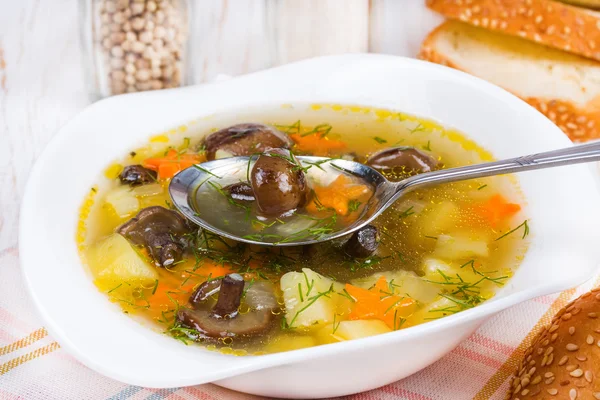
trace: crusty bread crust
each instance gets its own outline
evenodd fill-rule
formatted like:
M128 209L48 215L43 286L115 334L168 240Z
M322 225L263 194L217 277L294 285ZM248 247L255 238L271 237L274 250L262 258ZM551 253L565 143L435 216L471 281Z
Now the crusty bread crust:
M542 113L551 120L574 142L582 142L600 138L600 113L575 105L574 103L557 98L548 98L524 97L513 91L510 92L521 98ZM449 25L448 21L440 25L429 34L423 43L418 56L421 59L443 65L469 73L473 73L467 68L455 64L448 58L436 51L435 46L435 39L436 35L441 34Z
M600 366L598 361L600 356L600 288L596 288L568 304L555 315L550 324L541 330L525 353L511 381L509 392L505 395L507 400L526 399L569 399L573 400L600 399Z
M600 13L568 5L550 0L427 0L427 6L433 10L449 18L460 20L467 23L507 34L522 37L549 46L594 59L600 60Z

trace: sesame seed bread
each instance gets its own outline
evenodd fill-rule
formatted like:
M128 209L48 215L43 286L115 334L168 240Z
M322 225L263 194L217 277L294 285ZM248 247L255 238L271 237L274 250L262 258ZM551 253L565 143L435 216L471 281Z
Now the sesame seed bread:
M517 95L544 114L555 123L574 141L583 141L600 137L600 63L595 61L540 45L523 39L493 32L455 21L447 21L431 32L422 45L419 58L455 68L487 80Z
M506 396L506 400L527 399L600 399L600 288L596 288L575 300L559 311L553 318L551 323L541 330L525 353L511 381L509 392Z
M522 37L549 46L598 60L600 60L600 13L551 0L427 0L427 6L449 18L460 20L467 23L510 35Z

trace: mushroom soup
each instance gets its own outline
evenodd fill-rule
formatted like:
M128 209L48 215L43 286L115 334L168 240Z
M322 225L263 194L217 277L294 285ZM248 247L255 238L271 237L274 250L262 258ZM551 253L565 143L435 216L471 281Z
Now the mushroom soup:
M278 240L331 230L356 218L372 192L367 185L341 173L320 181L305 179L306 166L298 166L295 155L313 155L356 160L374 167L389 179L396 181L422 172L493 160L490 154L458 132L403 113L352 106L327 105L286 106L216 115L151 138L149 142L107 168L104 175L91 190L81 209L77 238L80 250L97 287L132 317L187 344L198 342L211 349L234 355L271 353L354 339L406 328L469 309L492 297L510 279L527 249L529 227L524 200L514 176L498 176L411 191L368 226L345 238L309 246L280 248L237 243L196 227L173 209L168 194L168 182L179 171L207 160L242 155L257 155L257 161L244 177L231 182L208 181L203 187L199 213L219 224L243 226L246 234L266 240L276 234Z

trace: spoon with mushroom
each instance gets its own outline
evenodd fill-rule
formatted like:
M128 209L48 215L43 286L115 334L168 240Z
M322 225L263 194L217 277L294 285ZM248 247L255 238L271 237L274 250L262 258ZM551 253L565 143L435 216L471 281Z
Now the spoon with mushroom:
M289 149L271 149L257 155L224 158L195 165L180 172L170 182L169 192L175 206L188 219L211 232L237 241L268 246L296 246L328 241L355 232L370 223L404 194L415 189L438 184L600 160L600 141L582 145L504 160L455 168L435 170L435 162L416 149L399 147L386 150L373 162L369 161L370 166L349 160L309 156L294 156ZM325 187L335 197L339 191L337 184L343 180L357 198L357 207L351 219L337 208L324 206L312 188L316 186ZM392 183L374 168L381 170L399 158L404 164L410 163L424 172Z

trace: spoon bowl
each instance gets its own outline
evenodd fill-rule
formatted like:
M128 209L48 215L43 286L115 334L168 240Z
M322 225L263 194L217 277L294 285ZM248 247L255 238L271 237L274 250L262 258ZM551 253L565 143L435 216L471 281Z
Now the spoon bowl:
M195 165L183 170L172 179L169 190L173 203L186 218L211 232L237 241L268 246L295 246L312 244L331 240L355 232L375 219L404 194L414 189L431 185L504 174L600 160L600 140L583 145L505 160L442 170L419 174L397 182L390 182L376 170L366 165L349 160L310 156L302 156L296 157L308 175L319 173L336 174L342 173L358 178L372 189L372 194L358 217L351 223L338 229L320 230L314 234L296 235L296 231L285 237L278 237L270 241L259 239L253 235L240 235L211 223L201 216L197 200L200 187L225 177L230 180L249 181L249 171L258 156L245 156L226 158Z

